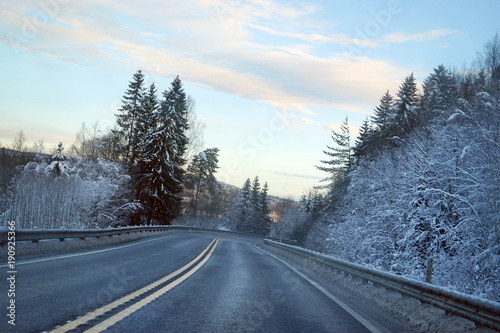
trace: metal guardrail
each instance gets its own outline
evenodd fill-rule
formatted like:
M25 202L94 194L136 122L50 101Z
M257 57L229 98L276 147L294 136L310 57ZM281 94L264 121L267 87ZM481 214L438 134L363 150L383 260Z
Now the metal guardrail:
M350 275L405 295L417 299L423 303L427 303L442 309L449 313L463 317L480 325L500 331L500 303L494 302L426 283L355 264L342 260L330 257L297 247L278 243L273 241L265 240L265 244L290 252L294 254L317 262L345 274Z
M223 230L196 227L180 226L141 226L137 227L128 227L108 229L91 229L87 230L71 229L15 229L15 241L29 241L36 242L43 240L59 239L60 241L64 241L64 239L77 238L84 239L86 238L97 237L95 238L117 235L134 233L139 232L153 232L176 231L188 231L211 232L233 235L236 235L263 239L265 237L261 235ZM7 243L8 229L0 229L0 245L2 246ZM292 241L282 241L291 244L296 244ZM277 240L274 237L269 239Z

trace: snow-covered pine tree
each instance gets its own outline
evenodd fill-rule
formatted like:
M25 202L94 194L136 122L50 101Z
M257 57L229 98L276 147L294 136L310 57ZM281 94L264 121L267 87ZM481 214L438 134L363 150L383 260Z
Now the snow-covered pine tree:
M252 211L252 198L251 190L252 186L251 183L250 178L247 178L237 196L232 206L227 215L231 228L236 231L243 232L252 232L249 226L248 220L250 219Z
M201 196L210 197L215 196L219 186L214 174L217 172L218 166L218 156L219 148L208 148L194 156L187 170L194 182L194 215L196 216L199 208Z
M183 88L182 82L178 75L173 81L169 90L163 93L165 99L161 104L162 106L167 112L168 117L171 118L175 125L174 127L175 149L176 157L175 155L174 162L179 166L183 166L186 162L184 157L186 153L188 143L188 139L186 136L186 132L188 129L188 107L186 94Z
M374 109L374 114L371 119L375 126L374 131L376 136L383 140L389 135L388 130L390 126L394 111L394 101L393 97L389 92L389 90L387 90L380 100L380 105Z
M267 196L269 188L266 182L264 186L261 190L259 178L257 175L252 182L248 178L245 182L231 210L229 217L237 227L237 231L263 235L268 235L270 231L270 227L271 220L269 216L270 210Z
M425 116L426 120L430 120L439 117L441 122L444 122L450 115L447 111L452 108L453 105L457 98L457 93L458 89L455 80L443 65L439 65L425 80L423 86L422 109L426 111Z
M310 211L310 203L305 193L303 193L299 201L299 210L300 212L309 213Z
M157 91L153 82L149 88L144 94L141 104L142 108L141 109L140 116L137 120L137 136L136 145L135 149L139 152L141 152L148 133L149 133L152 126L153 116L160 106L157 96Z
M259 178L260 177L256 176L253 181L252 184L251 201L253 206L254 206L255 211L256 209L257 211L260 204L260 192L261 190Z
M272 212L269 206L269 202L268 195L269 187L267 182L265 182L262 188L260 195L260 201L259 205L260 211L260 222L258 228L259 233L264 235L268 235L270 231L272 221L269 215Z
M57 180L67 180L69 177L69 173L68 175L69 168L65 161L65 159L62 153L64 149L62 141L60 142L57 149L55 153L52 157L52 161L50 165L46 169L48 174Z
M173 219L179 215L181 198L180 194L182 190L181 181L175 176L182 174L181 167L175 162L179 160L176 154L176 125L173 118L169 117L170 110L164 105L153 114L153 125L146 137L146 141L140 158L134 168L134 188L138 201L143 205L149 225L154 218L161 224L169 224Z
M365 119L361 128L358 136L355 142L355 145L353 149L353 156L358 162L360 158L368 153L371 145L373 141L373 132L369 120Z
M132 164L134 163L141 150L138 150L140 146L139 127L141 117L143 112L142 103L145 94L144 81L144 76L141 70L139 70L133 75L133 79L129 83L129 85L122 99L122 106L118 111L120 112L116 115L117 123L121 128L121 133L125 141L125 152L127 160Z
M405 78L397 94L398 99L396 101L394 107L394 118L392 122L392 126L391 134L398 135L403 135L408 133L416 124L418 120L416 107L418 101L416 81L412 72L410 75Z
M347 116L345 120L341 125L341 129L340 134L333 130L331 137L335 144L333 147L327 145L328 150L322 151L332 159L320 161L327 166L316 166L316 168L329 174L329 176L320 181L328 184L316 187L328 190L328 196L326 199L330 204L341 197L348 184L348 173L352 170L353 164L352 148L350 142L350 134Z

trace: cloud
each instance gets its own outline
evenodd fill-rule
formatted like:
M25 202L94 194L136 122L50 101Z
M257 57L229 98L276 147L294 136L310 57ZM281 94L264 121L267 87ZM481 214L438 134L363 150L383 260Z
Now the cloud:
M50 22L38 28L36 36L30 39L25 49L67 61L89 64L100 64L104 61L128 67L132 70L142 68L166 77L178 74L187 82L270 104L280 109L291 110L299 113L312 114L311 108L315 106L334 108L340 111L366 112L365 107L379 98L382 90L396 85L407 72L382 61L361 57L344 58L315 55L308 45L316 43L352 43L353 41L340 34L330 35L282 32L269 26L293 24L300 30L300 18L313 14L318 9L313 6L292 7L279 4L274 1L257 0L228 2L212 0L188 0L179 6L147 0L138 5L131 1L119 2L95 1L63 3ZM14 19L13 11L24 17L26 12L40 10L38 2L31 0L18 7L11 5L8 24L13 31L21 31L23 21ZM253 34L255 29L283 37L301 40L302 45L290 45L284 39L270 45ZM387 40L402 40L401 36L389 36ZM224 11L220 11L221 4L225 4Z
M330 43L343 45L345 44L358 45L362 42L356 38L351 38L345 35L334 33L327 35L320 34L316 33L301 33L281 31L275 30L268 27L261 26L257 25L250 25L251 28L268 33L273 35L291 38L294 39L298 39L310 44L323 43ZM363 41L368 46L373 45L368 41Z
M382 41L389 43L395 43L416 42L426 42L434 40L440 38L452 35L457 35L461 33L455 30L441 29L437 29L421 33L410 34L399 32L392 33L384 36Z
M297 178L308 179L319 180L323 179L322 177L314 176L309 175L305 174L292 173L279 171L269 170L263 170L264 172L277 175L284 176L288 178Z

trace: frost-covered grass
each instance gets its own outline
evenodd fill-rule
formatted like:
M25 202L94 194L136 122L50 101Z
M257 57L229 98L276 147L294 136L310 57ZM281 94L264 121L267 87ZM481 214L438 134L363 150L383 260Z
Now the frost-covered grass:
M54 161L49 164L43 161L39 163L31 162L23 166L18 167L18 174L14 177L10 191L6 194L7 208L0 216L0 225L4 225L9 221L16 221L16 228L23 229L40 228L44 229L53 228L79 229L114 226L124 224L127 213L134 209L134 203L130 201L129 177L120 163L99 159L95 161L77 159L68 161Z

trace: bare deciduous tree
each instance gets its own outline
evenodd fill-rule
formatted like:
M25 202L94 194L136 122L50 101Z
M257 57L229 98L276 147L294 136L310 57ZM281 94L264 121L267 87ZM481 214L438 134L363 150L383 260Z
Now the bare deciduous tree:
M26 148L25 144L27 140L24 130L19 130L16 135L13 142L12 147L15 150L24 152L25 150L26 152Z

